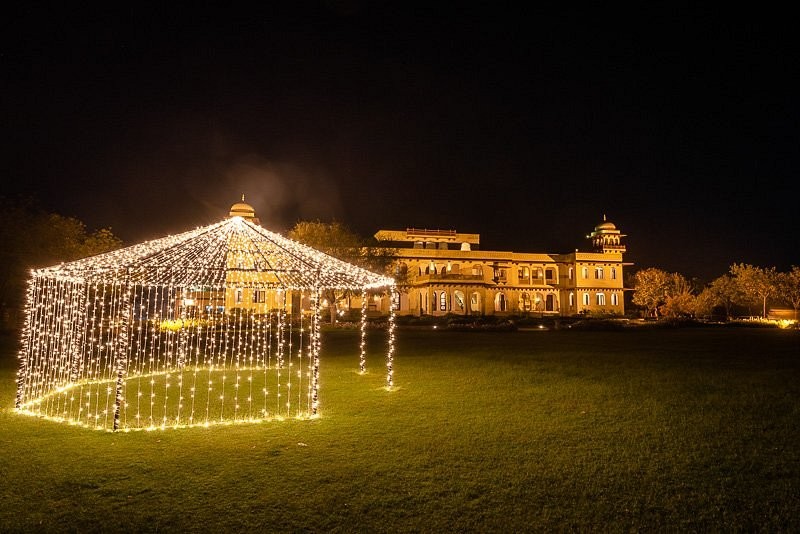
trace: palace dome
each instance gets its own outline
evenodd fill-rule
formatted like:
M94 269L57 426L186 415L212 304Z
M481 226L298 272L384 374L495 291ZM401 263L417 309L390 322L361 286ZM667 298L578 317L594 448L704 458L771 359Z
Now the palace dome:
M608 221L604 221L595 227L596 232L597 231L604 230L616 230L616 226L612 222Z
M250 205L244 202L244 196L241 202L238 202L232 205L230 210L229 217L239 216L245 218L255 218L255 212L254 208Z

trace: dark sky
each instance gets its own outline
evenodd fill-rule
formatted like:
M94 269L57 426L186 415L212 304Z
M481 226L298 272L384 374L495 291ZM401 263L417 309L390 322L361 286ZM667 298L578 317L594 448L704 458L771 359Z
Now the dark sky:
M785 268L800 263L798 206L800 159L796 35L789 13L682 11L675 7L646 12L583 11L541 12L493 2L468 9L450 1L441 5L352 1L267 4L259 11L203 7L186 9L110 4L103 9L17 7L3 14L1 51L3 194L34 196L46 210L77 217L92 228L109 227L128 243L184 230L219 220L243 192L268 228L284 232L300 219L340 220L365 236L381 228L450 228L482 235L482 248L537 252L564 252L588 246L584 236L606 215L628 235L629 259L639 267L655 266L706 279L724 273L733 261Z

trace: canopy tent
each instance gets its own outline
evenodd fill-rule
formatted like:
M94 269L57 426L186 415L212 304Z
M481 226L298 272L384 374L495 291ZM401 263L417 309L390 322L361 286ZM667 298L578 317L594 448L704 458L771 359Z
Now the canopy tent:
M317 416L320 352L320 312L322 291L346 289L360 292L365 303L368 290L393 290L393 279L376 274L269 231L244 217L234 216L214 224L77 261L32 271L29 281L16 404L20 412L98 428L130 429L260 420L290 416ZM394 311L391 305L388 322L387 387L393 384ZM365 368L366 313L362 313L360 371Z

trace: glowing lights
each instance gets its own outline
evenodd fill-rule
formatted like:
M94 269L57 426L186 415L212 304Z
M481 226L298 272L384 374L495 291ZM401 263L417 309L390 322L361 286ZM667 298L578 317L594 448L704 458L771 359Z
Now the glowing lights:
M328 289L350 289L364 295L359 371L366 370L366 291L393 288L393 280L370 272L273 233L243 218L233 217L210 226L69 263L32 271L27 290L26 313L20 353L16 406L20 413L92 428L111 430L147 430L316 417L319 409L321 339L320 320L321 292ZM391 306L388 326L387 385L393 385L394 310Z

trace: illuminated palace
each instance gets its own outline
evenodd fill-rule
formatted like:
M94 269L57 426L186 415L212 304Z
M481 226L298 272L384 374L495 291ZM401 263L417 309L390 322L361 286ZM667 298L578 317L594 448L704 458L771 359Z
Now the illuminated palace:
M623 255L626 249L620 240L626 236L605 218L587 237L592 243L592 251L561 254L527 253L479 250L480 234L459 233L454 230L427 230L410 228L405 230L380 230L375 235L376 239L398 250L395 272L400 289L398 313L418 315L471 314L516 314L533 313L545 315L624 314L623 283Z
M398 315L465 315L522 314L529 313L558 316L624 314L623 275L625 245L620 241L626 236L605 218L588 236L592 246L592 251L561 254L529 253L480 250L480 234L461 233L451 230L429 230L410 228L403 230L380 230L374 236L381 244L396 249L397 259L393 270L399 287L393 298ZM244 295L238 290L225 295L225 309L244 307L251 301L260 299L260 295ZM389 313L389 298L372 294L366 307L371 314ZM253 207L241 201L231 207L230 217L239 216L258 223ZM362 308L361 297L351 296L335 305L342 311Z

